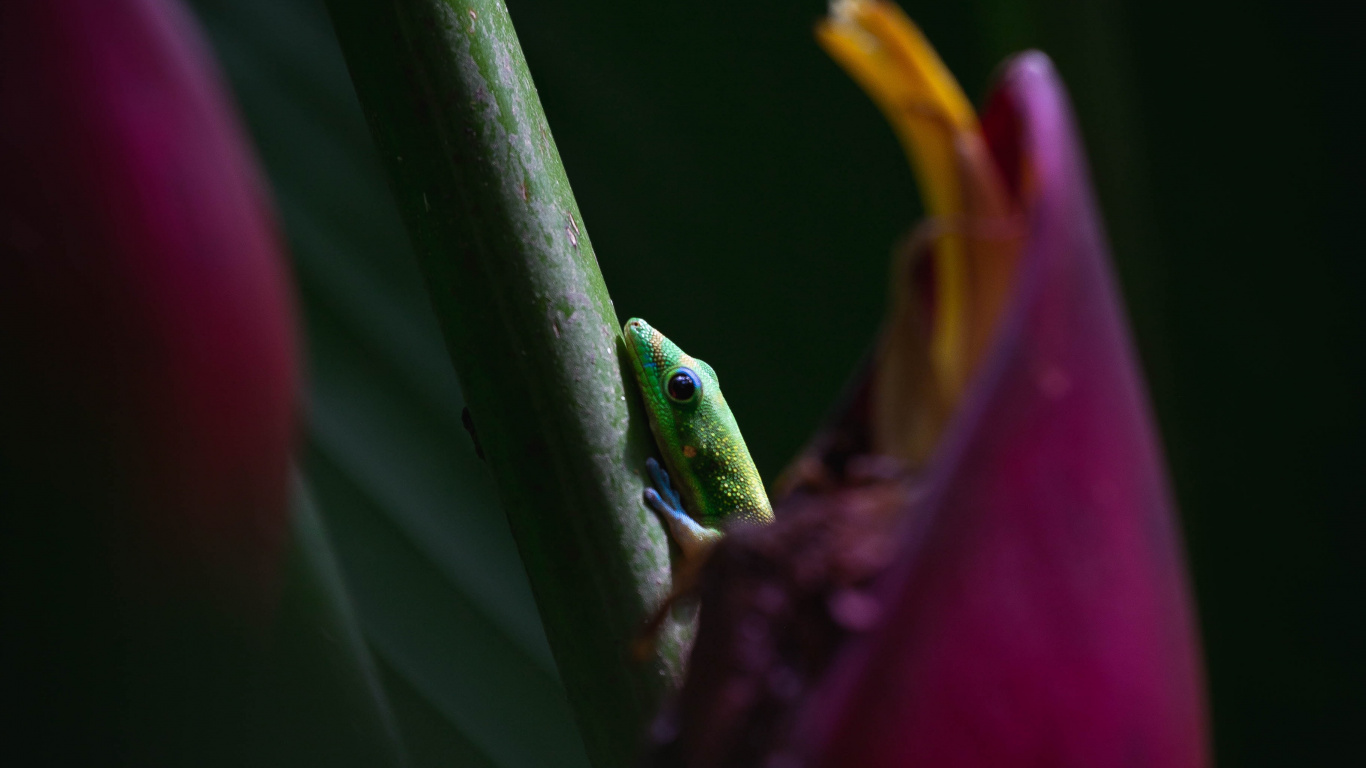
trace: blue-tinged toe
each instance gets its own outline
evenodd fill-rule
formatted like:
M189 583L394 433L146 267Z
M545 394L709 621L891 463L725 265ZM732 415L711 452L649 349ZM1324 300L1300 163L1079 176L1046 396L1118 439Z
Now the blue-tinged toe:
M646 458L646 467L655 487L645 490L647 503L659 511L666 514L685 514L679 493L673 487L667 472L655 458Z
M671 507L667 503L654 488L647 488L644 492L644 499L647 505L657 513L668 516L675 514L675 510Z

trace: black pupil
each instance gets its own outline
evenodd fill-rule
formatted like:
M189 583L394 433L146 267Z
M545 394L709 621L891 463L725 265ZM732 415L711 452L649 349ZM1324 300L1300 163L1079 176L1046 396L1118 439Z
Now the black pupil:
M667 388L669 394L674 400L685 401L691 399L698 385L691 374L681 371L672 375L668 381Z

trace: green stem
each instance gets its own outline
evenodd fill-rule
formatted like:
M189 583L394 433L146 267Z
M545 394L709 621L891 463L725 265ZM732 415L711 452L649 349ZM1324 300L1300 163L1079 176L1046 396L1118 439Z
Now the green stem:
M636 662L629 653L647 618L671 588L668 544L660 524L642 504L643 462L654 448L622 354L620 328L509 16L501 0L394 0L387 2L328 0L329 10L358 95L419 260L465 397L527 571L548 637L590 758L595 766L630 765L643 729L664 691L678 680L688 627L670 621L650 658Z

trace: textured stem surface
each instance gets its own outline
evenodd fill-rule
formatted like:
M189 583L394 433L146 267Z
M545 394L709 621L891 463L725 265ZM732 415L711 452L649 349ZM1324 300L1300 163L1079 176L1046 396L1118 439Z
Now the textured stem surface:
M650 657L639 663L628 652L646 620L671 587L668 546L660 524L642 504L644 460L653 449L638 398L628 386L619 325L510 19L501 0L396 0L385 3L327 1L347 64L419 260L477 432L527 570L549 641L589 754L596 767L630 764L644 725L662 695L680 676L686 627L670 621Z

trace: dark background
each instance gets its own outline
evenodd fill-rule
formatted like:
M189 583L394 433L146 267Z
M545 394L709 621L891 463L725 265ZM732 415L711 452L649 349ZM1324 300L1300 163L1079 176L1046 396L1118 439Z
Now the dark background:
M904 3L972 97L980 102L996 65L1012 51L1037 46L1053 56L1074 98L1179 497L1206 650L1217 759L1224 766L1330 765L1361 760L1366 722L1358 657L1363 650L1361 541L1347 525L1361 515L1366 276L1360 234L1360 26L1306 3L1036 0L977 0L963 3ZM620 318L641 315L718 370L762 473L770 481L810 432L872 337L882 312L888 248L920 215L911 174L882 116L815 44L810 29L824 9L819 2L674 3L508 1ZM416 764L582 764L524 579L488 481L459 428L459 395L319 1L197 0L268 170L294 254L311 357L308 476Z

